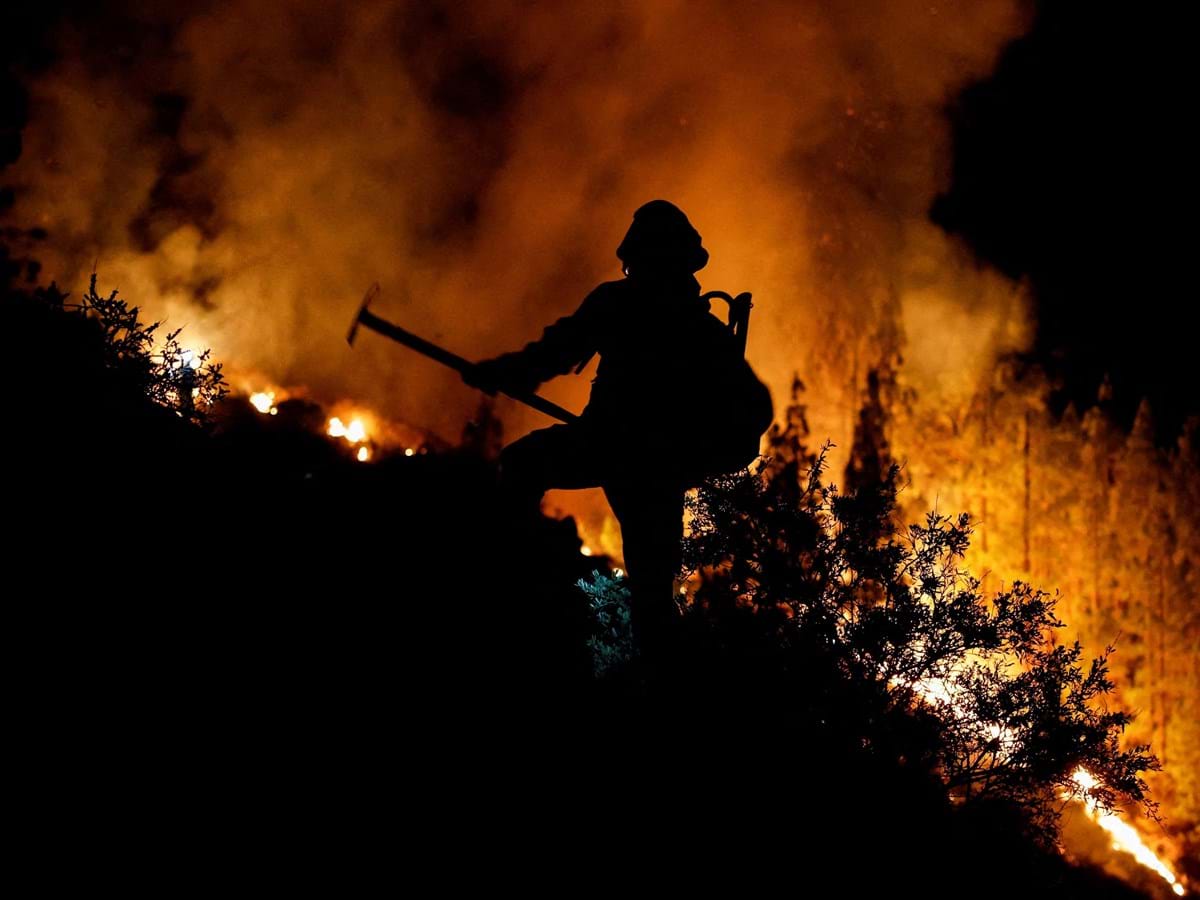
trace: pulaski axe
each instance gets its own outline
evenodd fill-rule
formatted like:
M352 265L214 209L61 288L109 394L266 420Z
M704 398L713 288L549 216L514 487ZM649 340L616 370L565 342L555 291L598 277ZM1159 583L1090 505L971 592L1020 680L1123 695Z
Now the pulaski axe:
M353 347L360 326L385 336L463 374L475 369L475 364L420 337L370 312L369 307L380 293L380 285L374 282L368 290L347 335L347 343ZM569 423L578 420L576 415L534 393L512 393L501 390L506 395L551 417Z

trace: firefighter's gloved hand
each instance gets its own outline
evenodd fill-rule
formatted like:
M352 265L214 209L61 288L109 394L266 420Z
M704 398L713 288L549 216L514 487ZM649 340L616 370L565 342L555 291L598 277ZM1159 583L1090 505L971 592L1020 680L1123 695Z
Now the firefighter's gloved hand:
M472 368L463 373L464 382L493 396L499 391L512 394L530 393L537 389L538 382L531 378L527 367L517 354L507 354L478 363Z
M484 361L462 371L462 379L467 385L494 396L497 391L497 386L493 376L492 361Z

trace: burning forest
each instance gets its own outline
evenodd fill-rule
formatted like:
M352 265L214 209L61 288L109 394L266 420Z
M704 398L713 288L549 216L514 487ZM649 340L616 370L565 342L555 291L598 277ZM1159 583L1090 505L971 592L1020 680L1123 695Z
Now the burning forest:
M1162 261L1176 247L1146 195L1167 192L1177 161L1161 127L1174 54L1142 51L1118 74L1097 48L1121 39L1145 48L1173 39L1153 15L1127 20L1053 1L547 4L199 0L193 3L52 3L0 13L0 274L15 562L37 573L20 670L32 733L50 734L51 797L96 797L86 809L124 809L104 784L163 785L155 814L247 842L359 854L401 823L419 833L405 864L451 872L467 856L495 882L657 876L746 892L788 879L804 892L876 895L903 886L928 896L1187 897L1200 881L1200 430L1191 341L1172 304L1182 270ZM611 449L651 426L588 425L620 377L625 333L658 341L630 396L662 410L622 469ZM698 461L736 421L762 438L702 471ZM646 603L664 566L673 573L671 609ZM598 358L578 350L580 323L603 332ZM700 383L693 405L663 401L669 386ZM855 887L822 889L832 871L862 873ZM688 296L661 316L644 298L680 293ZM653 522L681 525L666 549ZM249 821L281 822L265 840Z

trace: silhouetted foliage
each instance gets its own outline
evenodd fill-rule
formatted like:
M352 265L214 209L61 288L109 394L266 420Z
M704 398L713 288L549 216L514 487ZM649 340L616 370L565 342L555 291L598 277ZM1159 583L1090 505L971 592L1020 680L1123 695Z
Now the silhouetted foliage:
M182 327L166 333L158 349L155 344L162 322L143 323L140 319L140 307L127 305L115 289L106 296L96 292L97 275L93 272L87 291L76 306L65 304L65 296L58 299L65 309L74 309L98 326L103 340L103 359L106 367L121 373L154 402L197 424L208 424L210 411L227 393L221 364L210 362L211 351L207 349L199 353L184 349L179 340Z
M900 527L896 522L897 466L849 494L824 481L827 446L814 455L805 448L807 430L799 383L785 426L772 431L770 455L758 470L711 480L691 498L685 565L700 576L685 613L691 641L704 641L712 653L770 660L769 670L795 687L795 706L790 713L827 726L841 740L898 765L928 769L942 780L954 801L964 804L1005 805L1019 810L1029 834L1046 842L1053 839L1063 798L1082 791L1073 776L1082 766L1099 780L1090 797L1105 809L1130 801L1154 815L1141 774L1158 766L1145 746L1122 750L1117 739L1131 716L1101 703L1112 688L1105 655L1088 662L1079 645L1055 645L1055 598L1019 581L988 598L962 564L972 531L968 517L930 512L923 523Z

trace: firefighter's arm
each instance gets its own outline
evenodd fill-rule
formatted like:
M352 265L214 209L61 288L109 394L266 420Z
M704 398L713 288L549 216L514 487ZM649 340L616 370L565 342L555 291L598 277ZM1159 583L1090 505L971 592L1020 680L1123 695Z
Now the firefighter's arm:
M491 393L501 390L512 393L531 393L544 381L567 373L595 354L599 319L603 306L599 289L589 296L575 313L561 318L543 330L541 338L526 345L522 350L504 354L477 364L474 369L463 374L464 382Z

